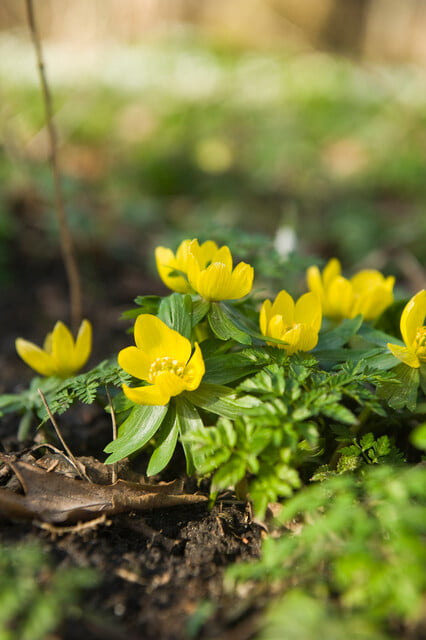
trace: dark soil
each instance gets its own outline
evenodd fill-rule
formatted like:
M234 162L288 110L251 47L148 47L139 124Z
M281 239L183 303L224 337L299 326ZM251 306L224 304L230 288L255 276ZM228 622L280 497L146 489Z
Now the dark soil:
M50 553L56 567L78 566L95 568L98 576L97 586L85 592L78 614L74 619L65 621L53 638L63 640L121 640L174 640L214 638L242 640L254 637L256 610L245 607L224 588L224 571L229 564L258 556L261 529L251 518L247 505L239 503L230 495L226 501L219 501L211 511L204 505L184 506L111 516L105 523L91 529L54 534L41 528L36 522L0 520L0 544L7 544L37 540ZM29 245L23 246L21 233L18 245L10 247L10 262L7 282L2 288L0 363L0 393L15 392L27 386L32 374L15 353L14 340L19 335L39 343L58 318L67 321L66 285L61 262L47 253L35 255ZM115 353L130 341L119 318L121 311L132 306L131 300L138 294L155 293L156 284L141 275L141 267L110 263L110 258L99 257L95 261L98 275L89 282L90 298L85 300L86 314L96 327L94 353L89 366ZM81 407L58 418L64 436L75 455L92 455L103 461L103 447L111 438L109 421L92 407ZM0 421L0 451L15 452L31 446L33 442L18 443L16 439L17 418L5 415ZM182 460L178 454L164 476L155 480L184 478L186 493L199 490L194 481L184 477ZM143 469L144 461L142 457L136 463ZM34 438L41 436L34 430Z
M247 628L246 617L240 620L241 612L237 604L224 595L223 570L230 563L257 555L259 547L259 528L251 522L244 508L220 503L210 512L202 507L178 507L141 514L131 513L110 518L106 524L78 533L52 534L33 524L5 521L1 522L0 539L2 543L39 540L52 555L58 567L78 566L95 568L99 578L97 587L85 593L80 617L64 623L58 637L64 640L126 639L181 640L188 638L226 638L232 630L232 637L251 638L254 627ZM217 610L209 617L208 624L203 624L203 603L210 601Z

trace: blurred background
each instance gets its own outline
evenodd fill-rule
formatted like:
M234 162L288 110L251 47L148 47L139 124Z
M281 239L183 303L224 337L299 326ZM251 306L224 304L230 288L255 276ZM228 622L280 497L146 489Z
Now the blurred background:
M152 254L158 243L173 248L185 237L211 238L229 244L238 258L251 262L275 292L284 287L298 294L304 289L303 272L307 265L338 256L347 275L367 266L397 275L399 293L409 295L426 285L426 0L418 0L112 0L33 0L43 44L47 75L53 97L66 206L82 270L86 316L98 312L108 329L118 329L120 309L129 307L136 294L162 293ZM0 278L3 324L13 319L14 330L39 341L57 318L68 319L67 294L58 245L44 113L34 51L28 29L24 0L1 0L0 9ZM17 304L24 299L30 312ZM36 321L46 330L31 328Z

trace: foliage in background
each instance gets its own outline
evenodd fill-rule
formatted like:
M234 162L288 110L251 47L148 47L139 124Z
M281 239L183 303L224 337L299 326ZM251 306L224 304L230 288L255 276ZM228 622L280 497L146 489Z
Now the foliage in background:
M305 489L287 502L279 513L277 525L283 527L280 534L264 539L261 560L247 564L238 564L227 570L229 592L243 590L248 602L251 589L260 597L262 590L274 595L257 638L264 640L279 637L284 633L286 638L313 640L318 637L318 627L331 638L340 638L345 635L372 640L413 633L413 637L421 637L424 622L424 596L426 589L425 561L426 513L426 469L422 464L410 468L385 465L368 467L358 476L346 474Z
M240 230L259 234L258 244L274 237L279 227L290 228L301 248L311 254L340 257L347 269L371 254L371 261L408 280L417 271L409 256L424 264L425 218L424 214L425 172L424 109L426 102L422 72L414 67L358 67L348 61L318 53L280 50L259 53L228 48L223 43L198 41L188 33L106 51L101 66L91 69L85 58L72 57L73 76L68 78L56 64L64 59L46 45L46 59L55 97L57 126L62 136L61 154L70 222L81 250L97 247L122 264L132 255L141 265L152 265L146 258L157 244L167 245L188 236L206 238L213 235L258 268L255 249L241 246ZM2 60L15 59L13 76L7 63L0 64L0 75L6 100L0 115L2 128L9 133L0 160L0 174L6 187L0 201L0 254L5 265L13 264L10 239L41 255L53 255L56 239L55 220L43 204L51 189L41 131L44 123L38 88L33 87L34 72L32 54L26 58L24 45L9 38L2 41ZM14 276L8 268L0 275L5 282ZM36 219L31 211L30 201L40 210ZM143 247L137 238L143 233ZM39 243L28 241L36 235Z
M0 640L43 640L51 633L58 629L59 625L67 619L82 615L77 602L85 589L95 586L97 580L93 571L85 568L52 568L51 559L37 545L28 545L24 546L2 546L0 554Z

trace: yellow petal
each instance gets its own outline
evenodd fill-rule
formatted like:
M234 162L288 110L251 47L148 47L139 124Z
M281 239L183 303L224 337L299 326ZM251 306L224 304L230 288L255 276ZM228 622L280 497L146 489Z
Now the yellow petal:
M337 277L341 275L341 265L339 260L335 258L331 258L327 264L324 268L323 273L323 279L324 287L327 288L333 280Z
M51 376L57 374L55 362L51 355L47 353L34 344L22 338L18 338L15 343L16 349L18 354L27 365L43 376Z
M181 293L188 293L192 291L191 287L185 277L181 275L170 275L177 271L181 271L185 272L185 264L179 264L171 250L164 247L157 247L155 251L155 256L157 269L161 279L166 286L172 290Z
M137 404L148 405L153 405L164 406L170 401L170 397L166 392L166 394L156 385L150 385L132 388L124 384L122 387L124 393L128 399Z
M351 317L351 313L354 300L353 288L350 282L345 278L341 276L337 276L332 281L326 292L327 302L324 312L325 315L338 318L347 318Z
M201 296L208 300L233 300L242 298L249 293L252 287L254 272L253 268L249 265L245 263L239 263L232 272L227 264L220 262L214 262L199 274L198 280L197 289Z
M194 351L184 371L184 375L185 387L188 390L193 390L197 389L200 384L205 372L205 366L201 350L198 344L196 342Z
M59 368L66 368L72 362L74 349L74 339L69 329L59 320L55 325L52 334L52 355Z
M221 300L226 299L226 295L230 289L231 283L231 270L224 262L215 262L199 273L196 290L201 296L207 300Z
M266 336L268 335L268 325L269 319L271 315L271 309L272 305L271 301L267 299L263 303L260 310L259 321L260 329L262 334Z
M130 346L121 350L118 355L118 363L127 373L139 379L149 381L149 372L152 362L152 360L140 349L134 346Z
M279 340L288 341L285 335L288 331L288 326L285 322L282 315L277 314L272 316L269 320L266 333L265 335ZM283 348L284 345L277 344L278 348Z
M352 316L355 316L359 314L363 315L365 320L371 320L376 318L393 302L393 294L383 286L381 286L359 295L358 299L354 303Z
M324 289L322 280L320 272L318 266L312 266L307 269L306 276L307 285L310 291L315 292L319 297L322 301L324 298Z
M176 331L170 328L156 316L149 314L141 314L136 318L134 329L134 334L136 346L143 351L150 360L152 362L158 358L169 356L183 363L187 362L191 354L191 345L189 341Z
M279 315L283 316L284 322L287 324L292 324L294 320L294 313L295 305L292 297L287 291L283 290L279 292L274 301L271 308L271 315Z
M301 296L296 303L295 307L294 322L299 323L304 323L311 326L317 333L321 327L322 313L321 304L317 294L312 291Z
M162 371L157 374L155 381L155 385L165 397L167 395L170 399L170 397L178 395L183 392L186 388L185 382L183 378L170 371Z
M353 276L352 276L350 280L354 288L355 292L363 292L383 286L385 282L385 278L379 271L371 269L366 269L360 271Z
M392 353L395 357L409 366L413 368L419 368L421 364L416 354L412 352L406 347L401 346L388 343L387 346Z
M74 372L80 370L89 358L92 346L92 328L91 323L87 320L83 320L80 326L77 336L75 344L73 363Z
M49 332L46 336L46 337L43 344L43 348L47 353L51 354L52 350L52 332Z
M175 262L176 266L180 268L185 271L189 252L192 251L198 252L199 248L198 240L191 240L187 239L182 241L177 250Z
M232 270L233 262L232 256L229 247L225 245L216 251L211 258L212 262L222 263L226 265L230 271Z
M302 332L302 325L298 324L281 334L281 338L284 342L288 343L288 346L283 346L286 350L289 355L290 355L300 350L300 340Z
M426 290L421 290L411 298L405 307L402 313L400 323L401 334L406 345L409 347L413 346L417 331L420 327L424 325L426 314Z
M298 346L298 350L306 352L311 350L317 345L318 341L318 331L311 325L302 325L302 330L299 339Z
M251 266L241 261L235 268L232 273L232 291L229 291L230 297L225 299L239 299L249 294L253 286L254 270Z
M205 268L210 262L214 260L214 255L218 252L218 248L217 244L213 241L206 241L199 246L198 257L199 263L202 268Z

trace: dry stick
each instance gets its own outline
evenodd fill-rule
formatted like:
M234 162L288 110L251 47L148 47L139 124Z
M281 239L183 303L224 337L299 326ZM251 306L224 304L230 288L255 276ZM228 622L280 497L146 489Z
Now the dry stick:
M77 460L63 438L56 421L44 395L39 387L37 390L39 394L52 424L55 430L56 434L68 456L69 456L71 462L80 476L81 477L90 482L91 482L90 478L87 475L81 468Z
M28 22L35 51L41 86L45 112L49 144L49 158L51 166L54 186L55 200L55 211L59 227L61 252L68 280L70 299L71 322L74 330L79 326L82 316L82 300L80 276L74 252L73 242L66 215L57 156L57 137L53 119L52 100L46 76L41 43L37 28L32 0L26 0Z
M113 436L113 440L116 440L117 436L117 428L115 412L113 406L111 398L109 391L107 387L105 387L107 397L111 414L112 428ZM118 477L117 476L117 464L113 462L112 469L112 476L111 480L113 485L117 481Z

